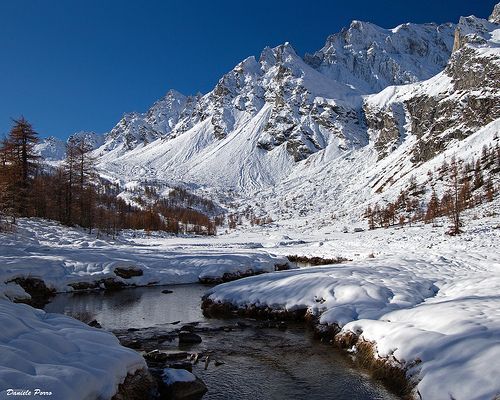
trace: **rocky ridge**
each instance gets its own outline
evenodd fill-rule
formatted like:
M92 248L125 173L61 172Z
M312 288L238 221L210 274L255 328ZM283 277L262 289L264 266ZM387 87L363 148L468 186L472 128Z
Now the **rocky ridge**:
M471 135L479 129L500 117L499 91L500 87L500 60L497 50L498 40L493 34L500 26L493 22L471 16L460 19L455 35L454 51L444 71L429 80L413 85L387 88L380 93L366 98L364 108L368 128L380 158L383 158L401 144L407 135L416 135L416 140L411 152L411 162L418 164L428 161L440 153L456 140L462 140Z
M212 91L204 95L186 96L171 90L147 112L127 114L105 138L104 144L95 150L99 169L106 176L124 183L132 181L165 181L170 184L219 193L234 193L248 206L247 200L274 216L287 205L294 204L293 218L306 217L313 209L313 201L321 209L322 202L334 205L329 208L347 215L353 210L340 209L342 204L360 206L375 194L393 186L376 183L409 179L412 170L429 162L456 143L461 143L498 119L499 44L497 4L489 20L471 16L461 18L458 24L403 24L393 29L384 29L369 23L356 21L339 33L330 36L321 50L301 58L289 43L263 50L259 58L248 57L222 77ZM405 170L393 178L395 169Z

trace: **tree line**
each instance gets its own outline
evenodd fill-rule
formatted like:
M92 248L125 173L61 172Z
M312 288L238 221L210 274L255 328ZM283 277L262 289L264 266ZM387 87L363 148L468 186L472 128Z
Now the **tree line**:
M451 224L447 233L454 235L460 234L463 225L462 214L464 210L473 208L486 202L491 202L498 193L498 189L494 183L494 177L500 174L500 146L497 139L496 145L484 146L480 157L467 162L452 156L450 162L444 160L442 164L435 172L429 171L426 180L423 184L418 185L414 176L412 176L407 187L401 191L395 201L381 205L377 203L366 208L364 215L368 222L369 229L399 225L411 224L420 221L426 223L433 223L438 217L449 217ZM439 196L436 190L438 181L444 189ZM421 198L430 191L430 198L426 201Z
M121 229L142 229L146 231L165 231L175 233L191 233L212 235L216 234L216 221L199 211L178 205L171 206L168 201L157 198L153 201L145 201L141 206L134 206L117 195L121 192L120 186L104 180L96 173L95 162L91 152L92 148L81 138L76 137L68 141L66 148L66 157L60 166L52 167L45 165L35 151L35 147L39 140L39 135L25 118L13 119L13 125L8 135L0 144L0 229L14 225L18 217L37 217L55 220L69 226L77 225L98 234L116 235ZM182 196L189 197L186 193Z

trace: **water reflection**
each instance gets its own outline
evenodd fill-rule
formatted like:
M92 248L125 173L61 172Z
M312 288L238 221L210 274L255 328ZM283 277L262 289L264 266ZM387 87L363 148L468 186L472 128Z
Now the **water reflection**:
M109 330L133 328L144 328L166 324L176 321L186 322L199 321L204 319L199 305L201 297L210 286L200 285L176 285L168 288L174 292L166 295L160 292L166 287L145 287L115 291L101 291L70 294L59 294L44 308L48 312L56 312L78 317L82 315L91 317L99 322L104 328Z
M354 367L348 359L330 346L313 339L311 332L301 324L289 324L286 331L258 328L258 322L246 320L250 326L243 330L237 329L230 332L218 331L200 333L204 342L182 349L210 355L212 363L206 371L202 362L193 366L193 372L207 384L209 392L204 396L204 400L292 400L296 399L319 400L393 400L398 399L382 386ZM136 288L112 292L95 292L80 294L60 294L44 308L48 311L95 319L105 328L111 330L156 327L178 321L178 325L169 325L164 329L171 330L184 323L200 321L202 326L218 326L232 324L236 321L204 319L199 302L209 286L193 284L168 287L174 292L170 294L160 293L165 287ZM162 349L178 350L178 342L164 342ZM215 366L215 360L222 361L223 365Z

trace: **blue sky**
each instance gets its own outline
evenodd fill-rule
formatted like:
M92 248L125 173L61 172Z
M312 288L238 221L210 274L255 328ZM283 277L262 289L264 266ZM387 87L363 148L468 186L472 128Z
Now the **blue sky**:
M0 135L7 133L11 125L11 117L25 116L42 136L54 135L63 138L78 130L109 131L126 111L144 111L171 87L185 94L209 91L223 74L249 55L259 55L265 45L274 46L289 41L300 55L320 49L329 34L337 32L354 19L369 21L387 28L406 22L456 22L461 15L488 16L496 1L482 0L355 1L275 1L271 0L233 1L219 0L206 1L50 0L0 0Z

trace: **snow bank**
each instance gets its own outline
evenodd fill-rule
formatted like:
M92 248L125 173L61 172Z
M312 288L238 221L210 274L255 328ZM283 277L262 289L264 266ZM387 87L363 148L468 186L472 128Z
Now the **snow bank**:
M365 265L346 265L324 266L255 277L238 282L223 284L209 291L208 298L215 302L229 302L240 307L247 305L290 311L307 308L310 314L320 316L320 323L336 323L340 325L361 318L377 318L386 312L414 305L433 295L436 290L431 280L418 278L412 271L401 269L401 264L408 264L403 260L397 260L397 264L391 267L372 261Z
M393 356L402 363L419 360L423 362L418 372L421 378L417 388L424 399L442 398L444 390L454 399L491 399L500 394L497 365L500 358L500 298L497 293L500 286L500 277L477 272L477 277L444 285L437 296L413 307L384 314L381 320L373 320L363 319L344 325L344 331L362 332L362 337L377 344L378 356L382 357Z
M226 274L239 275L250 271L257 273L275 271L275 265L287 263L285 257L277 257L260 250L256 250L205 245L188 247L179 245L179 241L171 245L160 239L142 240L131 237L118 240L101 240L78 229L64 227L54 222L31 219L20 220L15 234L0 233L0 285L21 277L41 278L48 287L60 292L71 291L76 284L86 283L90 287L104 285L103 281L110 278L115 282L127 285L173 284L197 282L201 279L214 279L221 278ZM0 293L10 298L23 298L27 295L11 282L8 288L4 286ZM115 272L117 268L123 270L132 270L138 272L137 276L123 277Z
M146 367L144 359L135 351L122 347L115 336L108 332L92 328L76 320L62 315L47 313L23 304L15 304L5 300L0 300L0 383L0 400L14 397L9 389L32 391L32 396L36 397L36 390L52 393L44 396L55 400L111 398L117 391L119 384L123 383L126 376Z

